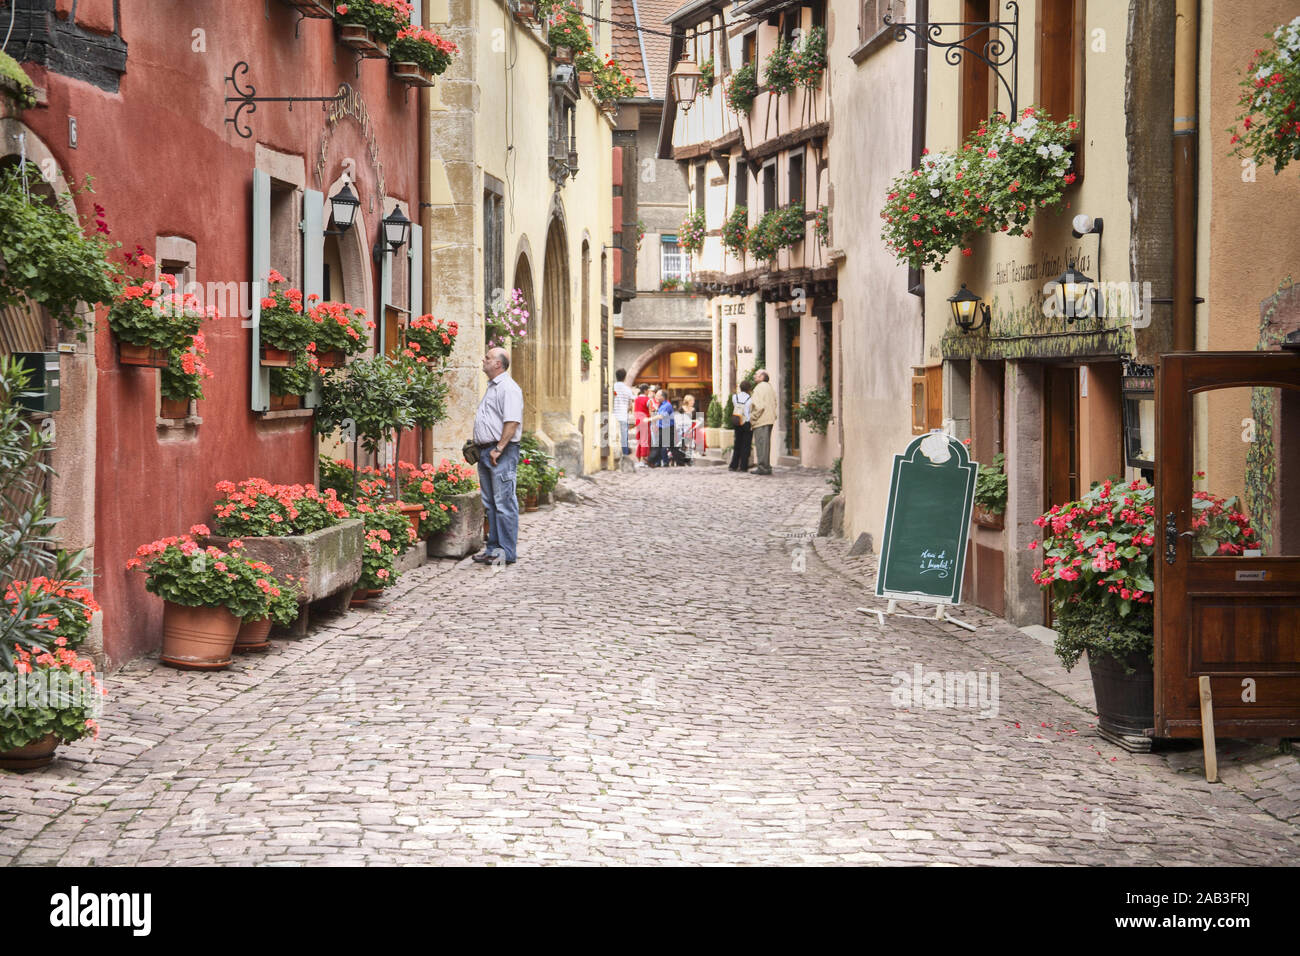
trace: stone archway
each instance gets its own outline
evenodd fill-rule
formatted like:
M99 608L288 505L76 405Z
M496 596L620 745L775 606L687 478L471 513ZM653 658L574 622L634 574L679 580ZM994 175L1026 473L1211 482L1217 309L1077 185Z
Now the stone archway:
M534 326L534 319L537 314L536 300L530 259L526 250L520 252L515 265L512 288L521 291L529 317L528 331L523 338L515 341L510 345L511 361L510 374L523 391L525 407L523 426L525 430L535 431L540 421L537 369L537 334L540 330L540 323Z
M549 226L545 247L542 303L538 354L541 392L539 406L544 413L555 412L568 413L572 388L570 371L571 333L570 272L565 228L559 217L553 217Z
M647 348L635 356L628 365L626 380L630 383L635 381L648 364L663 355L677 351L693 351L706 355L710 354L709 342L699 340L669 340L659 342Z

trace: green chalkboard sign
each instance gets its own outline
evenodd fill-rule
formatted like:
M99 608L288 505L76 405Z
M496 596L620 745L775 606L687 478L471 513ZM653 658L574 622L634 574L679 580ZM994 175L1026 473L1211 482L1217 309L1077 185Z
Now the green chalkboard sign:
M959 604L977 469L963 444L941 432L933 431L912 441L903 455L895 455L885 530L878 569L876 595L889 598L945 604Z

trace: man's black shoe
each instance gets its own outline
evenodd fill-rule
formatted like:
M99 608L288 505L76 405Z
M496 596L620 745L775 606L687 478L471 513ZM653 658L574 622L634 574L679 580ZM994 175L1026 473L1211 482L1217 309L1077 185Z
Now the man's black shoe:
M489 564L496 560L494 556L486 552L482 552L471 556L471 560L480 564Z

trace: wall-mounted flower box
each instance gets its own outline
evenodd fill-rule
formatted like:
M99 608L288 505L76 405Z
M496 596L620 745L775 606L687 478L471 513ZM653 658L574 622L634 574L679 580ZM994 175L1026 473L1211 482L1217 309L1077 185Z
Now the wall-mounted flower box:
M260 364L265 367L284 368L292 368L296 363L295 353L286 349L278 349L263 345L261 349L261 359Z
M299 394L280 394L272 393L270 397L270 410L275 411L300 409L303 405L303 396Z
M512 11L515 18L518 22L526 24L536 18L537 6L534 0L516 0Z
M414 87L431 87L436 84L432 73L420 67L419 64L406 62L393 62L392 67L393 76L404 84Z
M993 530L1004 530L1004 514L991 512L979 505L973 505L972 520L976 525Z
M386 42L375 37L368 28L358 25L343 24L340 28L340 38L342 43L352 49L363 58L382 58L387 56L388 46Z
M571 64L573 60L573 49L568 46L554 46L551 50L551 56L554 61L559 64Z
M148 346L133 345L118 341L119 362L124 365L159 368L166 368L169 363L169 354L167 350L152 348Z
M318 0L283 0L287 5L295 9L305 18L329 19L334 15L329 4L323 3Z
M580 87L585 88L591 88L594 83L594 75L593 71L579 69L577 74Z
M331 351L322 352L317 355L317 361L320 368L334 368L341 367L345 364L346 354L343 350L329 350Z

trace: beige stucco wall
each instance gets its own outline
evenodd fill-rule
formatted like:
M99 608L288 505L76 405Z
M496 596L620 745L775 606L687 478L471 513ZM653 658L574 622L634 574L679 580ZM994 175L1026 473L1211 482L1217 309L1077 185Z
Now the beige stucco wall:
M1262 0L1243 6L1205 0L1202 10L1199 161L1200 165L1198 293L1206 299L1197 316L1197 347L1218 350L1254 350L1260 341L1260 302L1271 297L1287 277L1300 278L1300 171L1294 161L1279 176L1270 166L1249 170L1230 151L1228 128L1235 126L1240 75L1245 71L1254 50L1265 45L1271 32L1300 13L1294 0ZM1248 389L1210 393L1198 407L1196 467L1205 470L1210 480L1198 486L1221 495L1243 494L1250 407Z
M450 420L437 431L457 448L472 426L474 409L487 381L480 370L484 322L483 225L484 173L505 182L504 282L507 294L515 279L516 264L522 253L530 263L534 300L528 333L534 337L539 378L547 361L564 361L569 367L570 396L564 404L571 427L584 424L582 469L589 472L602 467L601 436L612 433L600 423L601 361L609 360L608 386L613 387L613 320L604 341L600 338L602 293L612 313L612 254L605 258L605 282L601 273L603 247L612 244L612 202L611 121L600 112L589 92L582 93L577 112L578 174L557 191L547 171L551 63L537 31L516 24L501 0L464 0L430 12L431 18L441 14L449 23L474 24L462 48L469 51L463 82L443 84L434 94L432 145L437 226L431 236L434 304L461 321L461 334L451 361L453 394ZM557 356L545 332L542 304L548 227L557 213L564 225L569 273L568 355ZM585 381L581 372L582 245L589 244L589 338L595 354ZM562 423L553 423L543 438L563 442ZM609 51L609 24L601 24L600 51ZM439 196L443 175L449 188Z
M878 545L882 531L893 455L902 451L910 440L909 401L910 368L921 358L921 301L906 292L907 270L890 256L880 238L880 212L892 175L908 166L911 140L912 52L908 45L891 43L857 65L847 54L857 46L858 5L848 0L833 0L829 9L831 114L832 248L845 253L838 270L838 295L841 305L842 402L844 527L847 538L869 532Z

